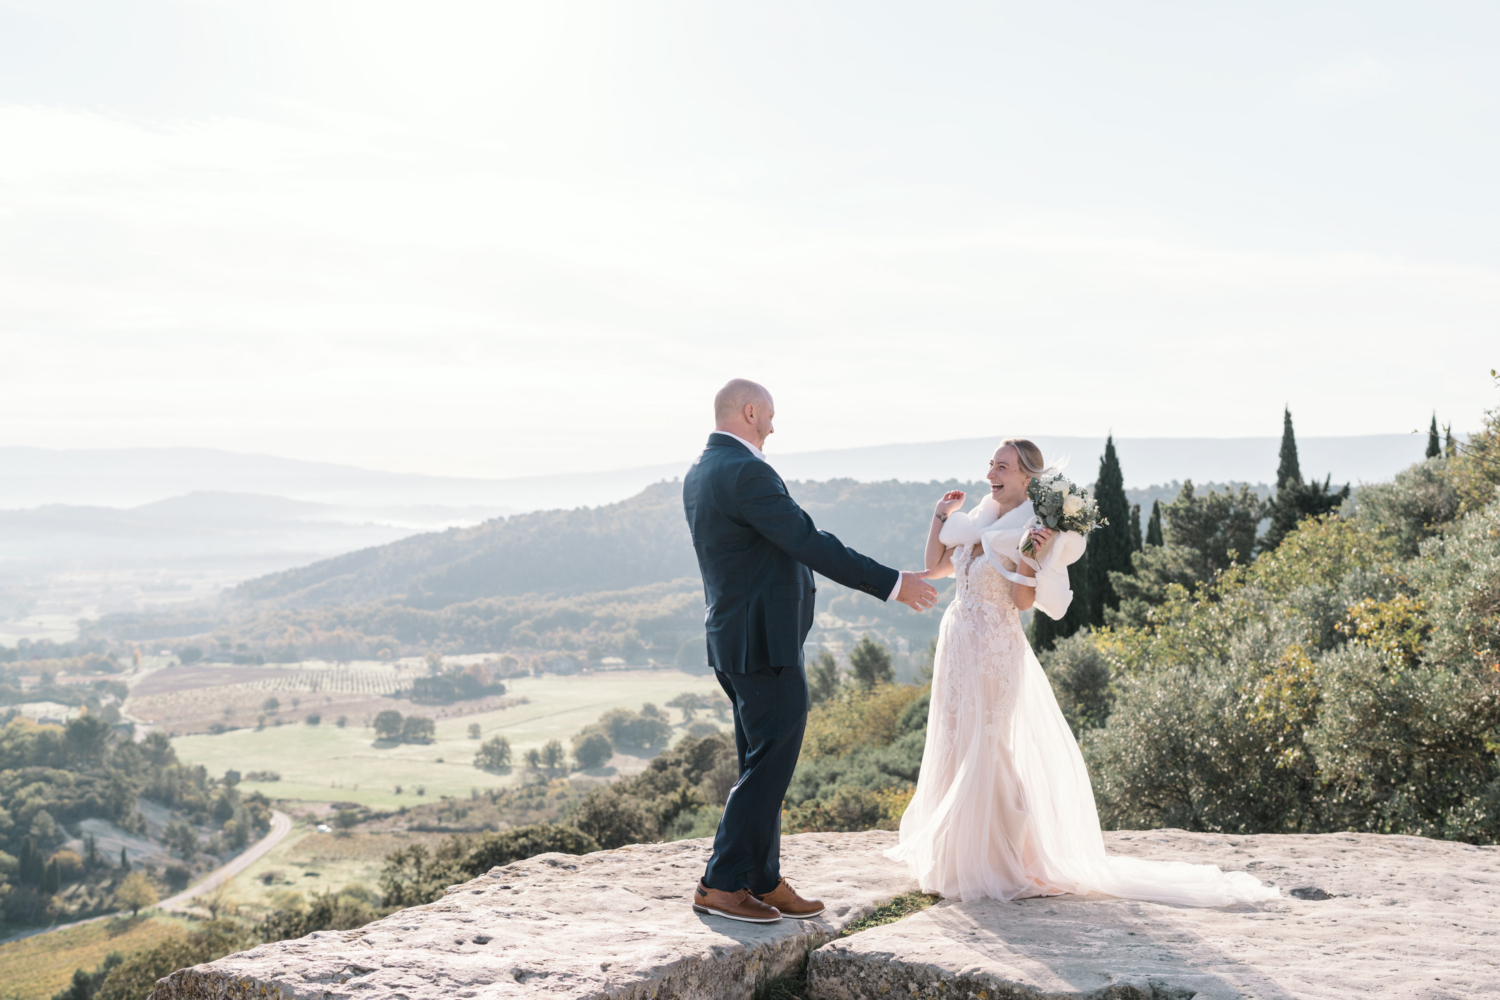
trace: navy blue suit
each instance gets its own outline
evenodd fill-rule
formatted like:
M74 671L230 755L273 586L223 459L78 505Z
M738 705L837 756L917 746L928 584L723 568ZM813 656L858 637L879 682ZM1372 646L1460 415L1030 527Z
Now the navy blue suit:
M710 888L733 892L745 887L760 895L772 890L779 879L779 812L800 752L808 705L802 645L813 624L815 589L813 571L885 601L895 586L900 573L844 546L835 536L817 530L811 518L792 500L778 473L732 436L715 433L684 480L684 506L704 585L708 661L733 704L740 777L729 795L703 882Z

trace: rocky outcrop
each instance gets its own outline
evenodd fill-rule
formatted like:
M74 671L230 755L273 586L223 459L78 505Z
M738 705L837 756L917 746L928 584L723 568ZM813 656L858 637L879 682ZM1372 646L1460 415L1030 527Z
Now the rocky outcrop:
M823 1000L887 997L1063 998L1207 1000L1360 997L1500 997L1500 849L1405 837L1345 834L1310 836L1222 836L1157 831L1107 834L1111 852L1244 869L1283 889L1283 901L1216 909L1183 908L1105 898L1069 897L1001 902L942 903L902 921L835 941L811 953L808 993Z
M748 998L765 978L807 970L807 996L816 1000L883 998L1163 1000L1500 996L1500 850L1414 838L1348 834L1238 837L1157 831L1106 835L1112 852L1246 869L1283 889L1283 900L1250 906L1195 910L1105 898L1063 897L1006 902L946 902L898 922L840 938L840 931L882 902L914 887L880 852L895 839L887 833L801 835L783 840L784 869L798 886L823 896L830 908L820 920L758 926L696 916L686 895L702 870L709 846L703 840L633 847L581 857L545 855L501 868L452 890L439 902L400 912L354 932L325 932L262 947L172 975L157 985L155 1000L353 998L423 1000L446 998Z
M306 1000L353 997L371 1000L527 997L588 998L749 998L757 981L800 971L810 953L880 903L916 887L880 853L894 836L876 832L859 834L806 834L783 838L783 873L797 886L816 892L829 909L817 920L754 925L695 914L689 896L707 861L709 843L701 840L630 847L578 857L551 853L499 868L450 890L443 900L399 912L356 931L315 933L299 940L274 943L168 976L156 985L153 1000Z

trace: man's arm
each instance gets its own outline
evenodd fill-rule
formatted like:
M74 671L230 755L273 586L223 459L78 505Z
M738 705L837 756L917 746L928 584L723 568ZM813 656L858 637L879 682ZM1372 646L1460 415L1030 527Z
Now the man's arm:
M752 462L744 466L737 481L737 496L742 514L752 527L778 547L813 570L845 586L862 591L884 601L898 596L905 581L903 574L849 548L832 535L818 530L810 517L789 496L779 476L766 463Z

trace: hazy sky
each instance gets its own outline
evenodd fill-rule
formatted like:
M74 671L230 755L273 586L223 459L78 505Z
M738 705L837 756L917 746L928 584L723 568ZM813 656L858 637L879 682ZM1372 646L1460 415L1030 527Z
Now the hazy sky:
M1012 433L1235 436L1277 434L1284 401L1306 435L1406 432L1437 413L1465 430L1500 399L1487 371L1500 365L1500 7L1493 3L796 3L205 2L0 2L0 443L57 447L199 445L432 473L509 476L677 461L701 445L714 388L733 375L770 384L781 416L771 452Z

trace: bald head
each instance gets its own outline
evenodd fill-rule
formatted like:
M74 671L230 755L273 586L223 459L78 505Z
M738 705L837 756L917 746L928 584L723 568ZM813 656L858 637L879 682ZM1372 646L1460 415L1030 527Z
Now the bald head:
M761 447L773 429L774 404L768 391L758 383L744 379L733 379L718 391L714 400L716 429L732 433Z
M721 425L741 415L745 406L753 404L758 406L768 404L770 400L769 394L764 387L752 381L744 379L733 379L718 391L714 401L716 424Z

